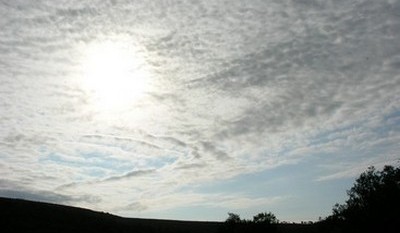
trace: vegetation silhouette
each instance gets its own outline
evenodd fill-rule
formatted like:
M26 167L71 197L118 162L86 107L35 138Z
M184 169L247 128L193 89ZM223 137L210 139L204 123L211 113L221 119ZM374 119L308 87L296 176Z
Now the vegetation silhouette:
M228 213L228 217L225 222L225 223L220 229L219 233L231 233L252 232L256 233L261 232L270 232L272 233L277 232L277 225L279 221L273 213L269 212L261 213L254 216L252 222L251 220L241 219L239 215L234 213Z
M228 213L228 217L225 222L225 223L230 224L232 224L241 223L242 221L240 217L240 215L233 213Z
M139 233L208 233L239 233L246 232L257 233L261 232L266 233L321 233L378 232L392 233L400 231L400 167L386 166L379 172L374 167L370 167L357 178L353 186L347 191L348 199L344 204L337 204L333 207L332 215L316 223L301 224L281 223L272 212L260 213L254 216L252 220L241 219L239 215L234 213L228 213L228 217L225 222L210 222L165 220L125 218L105 213L79 208L53 204L6 198L0 198L0 231L9 233L18 232L34 233L39 232L78 232L89 233L93 232L122 233L134 232Z
M257 224L278 224L279 222L279 221L273 213L269 212L268 213L264 212L265 213L260 213L253 217L253 222Z
M343 204L335 204L332 211L332 215L322 222L321 226L326 230L329 228L338 232L383 232L388 233L395 232L399 232L400 228L400 168L387 165L381 171L377 171L373 166L370 167L357 178L353 187L347 191L349 199Z

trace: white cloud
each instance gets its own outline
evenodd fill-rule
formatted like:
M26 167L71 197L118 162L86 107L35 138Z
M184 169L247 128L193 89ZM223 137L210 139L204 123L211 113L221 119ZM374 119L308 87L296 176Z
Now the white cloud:
M18 1L0 4L1 21L0 44L0 153L2 178L8 182L18 182L22 187L14 187L36 195L55 192L59 195L100 196L97 207L117 210L122 206L134 211L177 207L179 198L188 199L180 206L211 201L201 194L186 194L180 189L216 180L221 180L303 161L309 158L317 160L316 168L325 169L314 179L326 181L356 175L360 170L353 167L359 165L392 163L398 156L400 96L399 51L400 26L398 16L400 5L397 1L287 1L174 1L170 2L158 1L134 3L127 1L66 1L62 3ZM92 106L90 94L82 86L82 59L88 46L105 40L126 43L135 47L152 75L152 86L141 100L114 112L103 112ZM239 208L269 201L240 195L228 200L216 199L225 207ZM340 166L325 167L339 161Z

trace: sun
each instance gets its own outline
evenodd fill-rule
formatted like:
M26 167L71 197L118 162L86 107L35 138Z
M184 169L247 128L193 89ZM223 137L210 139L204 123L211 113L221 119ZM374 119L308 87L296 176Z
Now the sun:
M90 45L85 53L83 62L84 84L85 88L90 95L90 99L97 109L101 110L114 111L120 109L127 108L143 97L149 86L149 73L146 69L144 60L136 48L128 44L113 42L105 42Z

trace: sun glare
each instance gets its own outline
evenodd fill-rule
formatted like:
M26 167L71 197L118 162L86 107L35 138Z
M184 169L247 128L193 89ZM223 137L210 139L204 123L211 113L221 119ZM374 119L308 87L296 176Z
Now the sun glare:
M128 107L142 97L148 88L149 75L145 67L145 62L139 55L138 51L134 47L112 42L106 42L90 46L86 52L83 64L84 74L84 82L85 88L90 94L92 100L97 108L104 110L114 110Z

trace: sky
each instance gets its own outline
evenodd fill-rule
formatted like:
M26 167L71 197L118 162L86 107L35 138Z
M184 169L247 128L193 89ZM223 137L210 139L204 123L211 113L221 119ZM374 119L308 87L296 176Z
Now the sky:
M282 221L317 220L330 214L334 204L346 201L346 193L358 175L372 165L380 168L386 164L400 165L400 0L236 0L138 1L118 0L58 1L2 0L0 6L0 196L50 202L89 208L128 217L221 221L226 219L228 212L238 213L243 218L250 218L260 212L271 211Z

